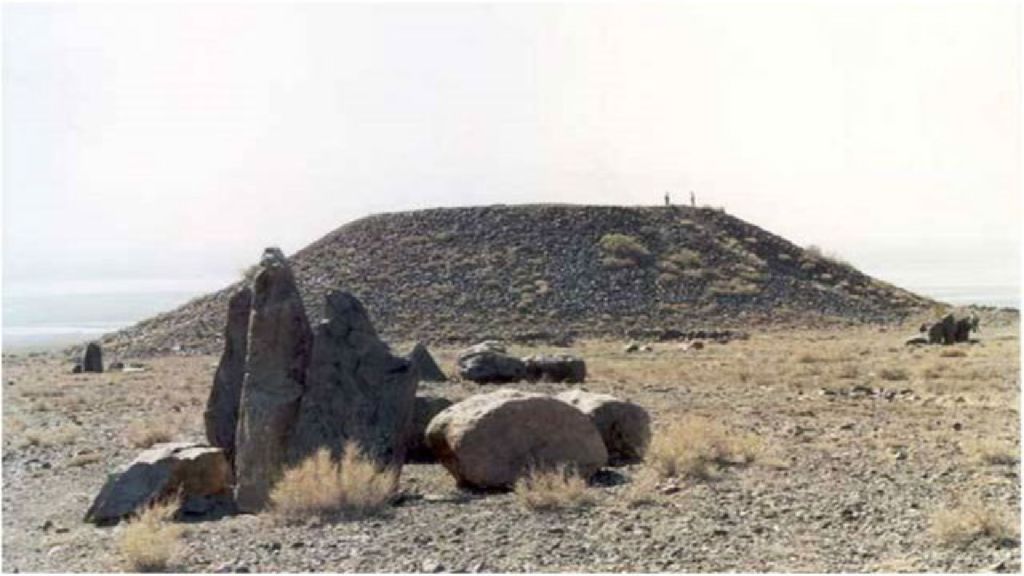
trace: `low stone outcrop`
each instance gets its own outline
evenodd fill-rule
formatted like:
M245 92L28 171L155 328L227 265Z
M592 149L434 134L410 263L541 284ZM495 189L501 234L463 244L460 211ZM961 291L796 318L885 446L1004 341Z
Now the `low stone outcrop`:
M409 437L406 454L406 462L429 463L438 461L426 443L426 431L430 423L435 416L453 404L451 400L438 396L420 393L416 395L413 413L413 422L412 433Z
M547 356L543 354L522 358L525 365L525 379L531 382L554 382L583 383L586 378L586 366L583 360L575 356L565 355Z
M103 373L102 351L100 345L95 342L89 342L86 346L81 363L83 372L92 373Z
M340 457L347 442L356 442L365 454L377 460L379 464L399 471L404 461L408 438L412 433L414 399L418 382L417 374L409 360L392 354L386 344L379 339L365 309L357 298L345 292L337 291L327 294L325 306L325 318L317 324L305 392L302 396L298 419L289 445L289 461L295 463L312 454L321 447L329 447L334 455Z
M252 308L247 339L247 359L239 406L239 419L236 434L235 468L237 479L235 490L236 503L242 512L255 512L264 508L268 502L270 489L281 473L290 436L298 414L300 400L305 388L306 378L313 338L291 270L280 249L270 248L265 251L252 286Z
M568 404L550 396L507 389L471 397L446 409L433 418L428 427L426 437L428 446L461 486L479 489L505 489L514 485L515 481L532 467L547 468L563 465L574 469L582 476L589 477L607 462L608 454L597 428L588 417Z
M218 448L190 443L166 443L156 445L143 452L134 460L109 476L107 481L86 513L85 520L100 525L114 523L138 511L156 501L180 492L185 499L195 497L200 498L228 493L232 482L231 470L222 450Z
M587 392L577 389L558 394L556 398L572 406L590 418L599 432L609 455L609 464L618 465L638 462L642 460L651 438L650 418L646 410L636 404L607 395Z
M417 342L408 356L409 361L412 363L418 372L420 381L431 382L446 382L448 379L426 347L422 342Z
M235 439L240 399L246 368L246 362L249 322L252 300L252 291L247 287L238 292L230 299L226 326L224 332L224 348L215 374L213 383L204 414L205 431L208 442L212 445L223 449L230 465L234 466Z
M526 365L522 360L508 355L504 346L494 341L485 341L460 352L457 361L457 370L460 378L483 384L517 382L523 380L526 375Z

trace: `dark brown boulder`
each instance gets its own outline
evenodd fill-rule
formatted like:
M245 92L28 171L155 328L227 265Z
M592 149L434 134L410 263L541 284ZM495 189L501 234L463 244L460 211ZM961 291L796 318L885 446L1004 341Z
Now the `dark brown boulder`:
M289 439L298 415L300 401L306 386L306 378L313 338L291 270L281 251L270 247L265 251L252 286L252 309L248 331L246 368L239 405L239 419L236 434L235 467L237 479L235 495L239 509L244 512L256 512L266 507L271 488L281 474Z
M415 398L412 432L409 438L406 456L406 462L427 463L437 462L436 458L426 443L426 431L430 423L435 416L453 404L451 400L443 397L425 394L417 394Z
M81 364L83 372L98 373L103 373L102 353L100 345L95 342L89 342L86 346Z
M929 343L934 344L940 344L949 345L955 343L956 325L955 317L949 313L938 322L934 324L929 328L928 335Z
M431 382L446 382L448 379L426 347L423 343L418 341L410 353L409 352L408 358L415 367L418 372L420 381Z
M298 420L289 447L289 459L294 463L312 454L320 447L329 447L335 456L340 456L347 442L355 441L365 454L377 460L380 464L399 470L404 462L407 441L412 432L413 405L418 382L416 372L409 360L392 354L386 344L380 340L362 304L353 295L335 290L326 296L325 318L317 324L305 392L302 398Z
M240 397L246 369L246 360L249 324L252 300L252 291L247 286L232 296L229 302L227 320L224 332L224 348L216 371L204 414L206 436L210 444L223 449L230 465L234 466L235 437L237 426Z

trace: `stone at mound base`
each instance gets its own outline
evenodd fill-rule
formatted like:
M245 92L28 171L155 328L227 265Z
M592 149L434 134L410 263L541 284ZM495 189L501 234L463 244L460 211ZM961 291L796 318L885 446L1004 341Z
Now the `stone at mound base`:
M953 344L955 340L956 324L955 318L952 314L948 314L938 322L934 324L929 328L928 335L929 343L934 344L942 344L946 345Z
M326 297L325 318L317 326L308 376L297 423L289 447L289 461L294 464L313 454L321 447L328 447L336 457L340 457L347 442L356 442L365 454L384 466L399 470L404 462L407 441L412 432L413 404L418 383L416 371L407 359L393 355L386 344L379 339L365 309L357 298L345 292L335 290Z
M312 337L301 299L288 264L280 250L267 248L261 262L261 268L253 280L252 306L248 336L246 368L239 405L239 418L236 434L235 469L237 479L235 496L239 511L256 513L268 504L270 489L282 473L287 446L298 413L299 403L305 387Z
M190 443L159 443L143 452L133 461L109 476L107 481L85 515L85 520L98 524L108 524L130 515L161 498L173 495L180 490L184 497L205 497L229 492L232 481L231 471L221 449Z
M83 372L99 373L103 373L102 353L100 345L94 342L90 342L86 346L81 364Z
M412 433L409 439L406 457L406 462L427 463L436 462L436 458L426 443L426 431L430 423L435 416L453 404L451 400L443 397L426 394L417 394L415 400Z
M586 365L582 359L568 355L547 356L543 355L535 355L523 359L526 371L526 377L527 381L582 383L586 378Z
M207 440L212 445L223 449L230 464L234 464L235 439L238 417L239 404L246 366L247 343L252 296L251 290L247 287L234 294L229 302L227 323L224 330L224 349L216 371L204 414L204 420Z
M608 455L601 437L593 423L581 412L561 401L549 396L508 389L471 397L453 405L434 417L427 429L427 445L461 486L482 489L499 489L512 487L517 479L532 467L543 469L563 465L573 468L584 477L589 477L606 463Z
M642 460L651 437L650 418L647 412L640 406L608 395L591 393L580 390L572 390L558 394L556 398L574 407L590 418L598 430L608 451L610 464L615 465L634 463Z
M480 383L502 383L517 382L523 380L526 375L526 366L524 362L517 358L507 355L504 346L492 341L487 341L461 351L457 359L457 370L460 378Z
M418 341L408 356L409 361L415 366L418 372L420 381L433 382L446 382L448 379L426 347L423 343Z

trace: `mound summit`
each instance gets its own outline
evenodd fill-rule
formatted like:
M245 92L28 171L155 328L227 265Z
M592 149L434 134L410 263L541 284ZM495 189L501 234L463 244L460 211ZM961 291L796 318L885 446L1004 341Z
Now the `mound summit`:
M632 330L746 327L766 323L804 325L835 322L894 322L936 303L870 277L843 263L802 248L742 220L711 208L550 205L499 206L447 208L374 215L345 224L288 258L308 311L320 311L328 289L343 288L362 300L383 337L393 341L458 342L490 337L517 338L546 333L622 337ZM215 353L220 350L228 300L244 280L219 291L193 300L179 308L104 337L103 344L123 356L169 353Z

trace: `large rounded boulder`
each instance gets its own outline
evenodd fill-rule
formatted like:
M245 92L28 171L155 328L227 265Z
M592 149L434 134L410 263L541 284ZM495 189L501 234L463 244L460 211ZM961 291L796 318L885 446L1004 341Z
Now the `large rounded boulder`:
M646 410L636 404L607 395L587 392L577 389L558 394L556 398L572 406L590 418L598 430L609 455L609 464L616 465L634 463L642 460L651 438L650 418Z
M597 429L588 417L568 404L550 396L507 389L473 396L446 409L432 419L426 433L426 443L438 459L454 477L460 486L478 489L504 489L512 487L517 479L532 468L545 469L561 466L569 467L584 477L589 477L607 462L608 456L604 443Z

